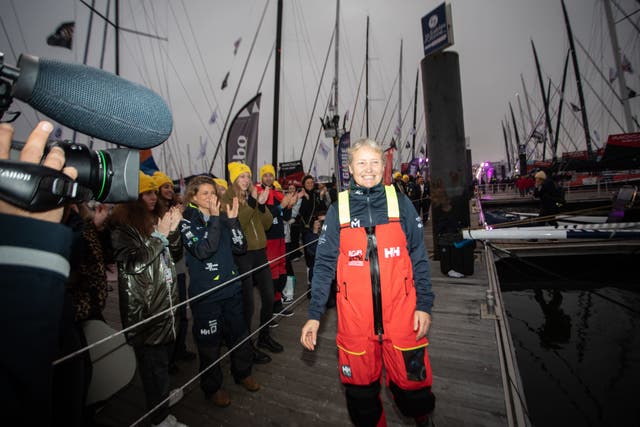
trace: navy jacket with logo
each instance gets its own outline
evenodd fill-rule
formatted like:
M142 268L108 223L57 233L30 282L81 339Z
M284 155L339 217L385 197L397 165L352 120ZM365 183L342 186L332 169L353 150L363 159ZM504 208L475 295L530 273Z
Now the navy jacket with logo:
M183 243L186 248L186 260L190 276L189 294L193 297L235 278L239 275L238 270L233 259L233 254L241 254L245 252L247 243L238 218L228 218L223 212L218 216L212 216L206 221L201 211L191 204L184 212L180 228ZM206 310L207 302L217 301L228 298L241 292L240 281L235 280L191 303L193 311Z

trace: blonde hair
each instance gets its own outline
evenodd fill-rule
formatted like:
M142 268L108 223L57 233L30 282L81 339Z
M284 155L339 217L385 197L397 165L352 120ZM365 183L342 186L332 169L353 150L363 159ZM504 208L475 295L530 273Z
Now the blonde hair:
M351 145L348 150L348 163L351 164L353 160L353 154L360 149L364 147L370 148L376 152L381 156L383 165L384 166L385 159L384 159L382 147L374 140L367 138L361 138Z

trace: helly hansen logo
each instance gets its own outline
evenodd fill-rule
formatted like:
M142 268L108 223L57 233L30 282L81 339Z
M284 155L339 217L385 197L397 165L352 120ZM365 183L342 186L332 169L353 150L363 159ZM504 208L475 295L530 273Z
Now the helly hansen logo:
M232 231L232 240L233 244L240 245L243 243L244 236L243 235L241 231L235 228L234 228L230 231Z
M400 256L400 247L390 247L388 248L384 248L384 254L385 258L391 258Z
M342 365L341 368L342 373L344 377L350 378L352 377L352 373L351 369L349 365Z
M216 333L217 331L217 319L216 321L215 319L208 322L209 324L209 329L200 329L200 335L203 336L212 335Z

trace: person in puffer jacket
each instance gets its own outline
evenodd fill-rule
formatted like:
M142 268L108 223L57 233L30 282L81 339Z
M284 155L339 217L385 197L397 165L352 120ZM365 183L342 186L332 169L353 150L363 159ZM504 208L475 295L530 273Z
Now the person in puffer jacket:
M147 409L151 410L169 396L169 359L173 348L179 321L173 308L178 302L177 276L174 263L182 253L180 234L177 228L182 218L180 209L172 208L159 219L153 214L157 201L157 187L151 177L139 172L139 200L115 206L111 218L111 235L114 258L118 266L118 280L120 311L123 327L129 327L162 312L166 313L133 329L126 335L134 348L146 398ZM183 426L168 411L168 404L164 403L149 416L153 425L170 425Z
M206 370L201 377L200 384L206 399L218 407L227 407L231 402L227 393L222 387L222 372L219 363L207 370L219 357L221 344L224 339L228 348L232 348L248 337L248 330L243 313L243 303L241 282L237 278L239 274L233 258L233 254L243 254L246 250L246 240L238 219L238 199L234 198L231 205L226 206L225 212L221 212L220 202L217 196L213 180L207 176L199 176L192 179L188 184L185 195L187 204L180 227L183 243L186 248L186 258L190 279L191 309L194 316L193 331L198 350L200 362L200 373ZM248 391L256 391L261 388L251 375L253 360L253 353L249 340L247 340L231 353L231 371L236 383L242 384Z

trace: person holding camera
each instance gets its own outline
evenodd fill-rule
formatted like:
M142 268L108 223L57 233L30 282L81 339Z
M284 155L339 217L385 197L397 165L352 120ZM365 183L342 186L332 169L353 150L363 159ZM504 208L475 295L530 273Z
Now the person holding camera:
M143 321L159 313L170 309L167 313L128 332L128 339L134 348L146 398L147 408L151 409L169 396L169 363L177 333L179 319L173 306L179 302L175 263L182 255L182 242L177 228L183 216L179 207L170 208L159 220L154 214L157 201L157 187L151 177L139 172L139 200L118 205L114 208L111 218L111 234L114 258L118 266L118 279L121 317L125 328ZM168 410L166 403L150 414L152 424L163 426L182 426Z
M52 386L53 362L59 353L59 330L66 284L70 269L69 259L71 249L72 231L61 223L63 208L59 207L42 212L30 212L4 200L0 200L0 275L2 279L2 295L0 306L0 322L8 326L3 334L7 345L0 354L0 397L3 419L6 424L47 426L52 424ZM39 123L29 136L20 154L19 161L28 164L37 164L41 162L48 137L53 130L52 123L44 121ZM73 180L77 178L77 169L68 167L64 168L65 158L63 149L55 147L50 150L40 167L61 171ZM0 160L8 160L13 136L13 127L3 122L0 126Z
M429 417L435 406L435 398L431 391L432 375L427 349L428 341L426 337L431 323L431 310L434 297L431 290L429 264L424 239L423 225L410 200L391 186L383 185L384 156L381 148L375 141L365 138L355 142L348 151L351 180L348 190L341 192L337 201L328 210L317 245L308 322L302 328L300 342L307 349L313 351L317 343L320 320L330 293L331 284L337 272L338 287L336 301L338 319L337 344L339 356L340 378L345 387L348 411L352 422L359 426L386 425L380 397L382 366L386 371L387 384L401 413L406 416L414 418L418 426L429 426Z

